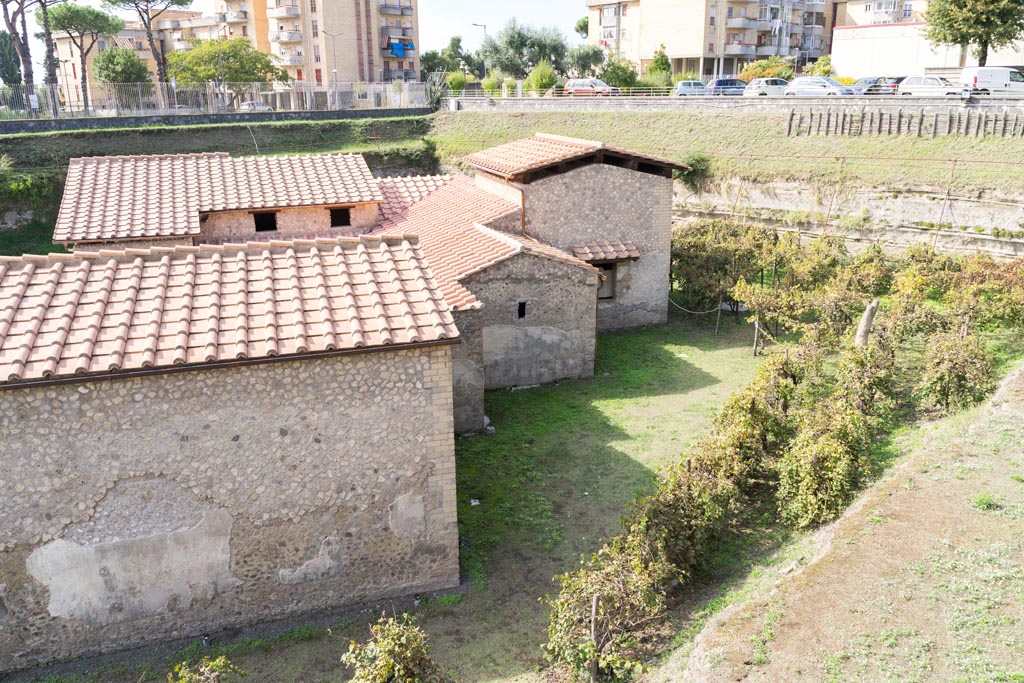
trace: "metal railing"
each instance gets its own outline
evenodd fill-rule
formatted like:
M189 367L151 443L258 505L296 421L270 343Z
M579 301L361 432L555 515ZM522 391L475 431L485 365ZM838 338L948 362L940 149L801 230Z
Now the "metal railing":
M529 89L525 86L507 85L497 89L470 88L463 90L456 90L447 92L445 97L454 98L533 98L540 97L549 98L554 97L563 98L583 98L604 97L604 95L582 94L569 95L559 87L542 92ZM618 97L664 97L673 95L674 87L646 87L624 88L619 89L611 96Z
M322 82L252 83L206 83L194 85L180 85L145 83L111 84L90 84L85 98L79 82L55 85L38 85L28 94L22 85L0 87L0 119L104 117L283 111L305 111L426 107L427 103L425 83L398 80L385 83ZM414 72L402 72L407 76Z

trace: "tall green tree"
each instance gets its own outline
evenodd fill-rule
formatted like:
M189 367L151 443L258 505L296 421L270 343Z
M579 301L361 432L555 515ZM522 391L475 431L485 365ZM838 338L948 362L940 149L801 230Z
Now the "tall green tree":
M66 34L80 55L82 100L84 110L89 110L87 58L101 37L116 35L124 26L124 20L91 7L68 3L55 6L49 13L49 19L53 30Z
M928 23L927 35L933 44L955 45L973 49L980 65L985 67L990 49L998 49L1024 37L1024 4L1019 0L930 0L924 17Z
M224 40L192 40L190 50L173 52L168 55L167 74L176 80L178 85L196 85L214 81L219 83L229 107L243 90L247 90L247 84L255 82L261 83L273 81L287 82L289 77L286 71L275 64L272 56L258 51L247 37L237 37Z
M570 49L566 56L564 75L569 78L586 78L595 76L604 63L605 59L604 51L599 46L593 45L583 45Z
M421 70L421 80L425 82L430 74L438 72L443 72L448 71L447 65L445 61L441 56L440 52L436 50L433 50L422 53L420 60Z
M46 74L44 82L52 85L57 83L57 66L56 47L53 40L52 29L49 19L49 9L63 0L38 0L40 23L45 54L43 64Z
M151 77L145 62L136 55L135 51L129 48L113 47L98 54L92 64L94 75L100 83L147 83Z
M671 63L666 53L666 49L664 44L661 44L658 50L654 53L654 57L650 66L648 70L667 74L671 74Z
M0 31L0 78L6 86L11 86L21 83L21 76L20 63L17 52L10 34L6 31Z
M21 70L25 94L30 95L34 93L34 70L31 56L30 37L28 31L26 14L37 5L38 0L0 0L5 27L11 38L21 64Z
M548 61L558 74L564 74L566 66L565 61L569 48L566 38L558 29L551 27L538 28L520 25L513 18L496 36L488 36L481 49L482 56L490 68L515 78L525 78L531 69L542 61Z
M157 67L157 78L159 82L167 82L167 73L162 54L159 50L154 39L153 27L159 16L170 9L184 9L191 5L192 0L104 0L104 5L110 8L135 11L146 33L149 48Z
M582 38L584 39L588 38L589 32L589 16L584 16L577 21L574 27L574 31Z

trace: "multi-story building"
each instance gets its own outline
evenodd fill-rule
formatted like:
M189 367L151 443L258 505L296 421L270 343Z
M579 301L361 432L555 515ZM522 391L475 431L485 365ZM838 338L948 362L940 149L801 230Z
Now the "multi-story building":
M708 77L739 73L747 63L771 56L791 56L804 63L828 53L831 22L830 0L629 0L622 2L603 0L587 0L590 21L589 41L639 65L642 74L646 71L656 52L663 45L675 73L693 72Z
M834 14L835 24L832 62L837 72L845 76L901 75L920 74L926 71L954 70L967 66L977 66L977 59L971 51L958 46L934 45L926 37L927 26L925 15L928 4L927 0L836 0ZM1019 44L989 53L987 64L993 66L1024 66L1024 51Z

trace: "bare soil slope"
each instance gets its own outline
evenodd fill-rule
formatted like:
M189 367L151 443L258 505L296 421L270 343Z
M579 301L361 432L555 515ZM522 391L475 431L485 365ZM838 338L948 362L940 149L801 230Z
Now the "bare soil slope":
M865 495L841 520L820 534L817 557L809 557L802 568L785 575L769 596L719 614L696 640L683 678L692 681L973 681L1024 683L1024 371L1011 375L989 406L932 425L916 450Z

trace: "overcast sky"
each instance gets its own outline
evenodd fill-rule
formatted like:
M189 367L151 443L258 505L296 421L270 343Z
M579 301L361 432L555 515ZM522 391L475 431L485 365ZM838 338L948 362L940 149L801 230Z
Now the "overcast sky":
M445 47L452 35L461 35L465 49L476 50L483 40L483 29L472 24L485 24L489 35L496 33L514 17L521 24L537 26L554 26L562 31L572 45L581 42L573 28L577 20L586 15L586 4L581 0L419 0L420 52ZM37 65L35 81L42 82L43 47L41 41L34 41L32 47L33 62ZM190 8L198 11L213 12L214 0L196 0ZM100 0L73 0L80 3L100 7ZM30 26L30 32L35 33L39 28ZM124 13L125 18L131 18L131 14ZM259 3L265 0L252 0Z

